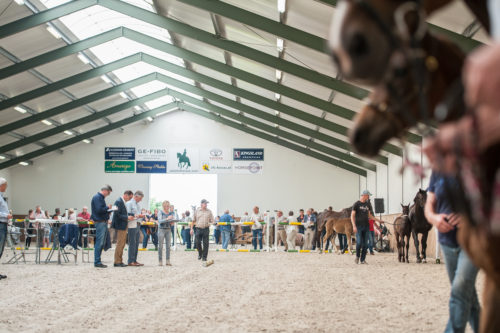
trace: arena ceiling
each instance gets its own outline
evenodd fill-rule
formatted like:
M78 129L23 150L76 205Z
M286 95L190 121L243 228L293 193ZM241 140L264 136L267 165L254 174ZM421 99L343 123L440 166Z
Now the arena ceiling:
M367 159L352 153L346 134L369 89L343 80L338 74L325 47L328 29L336 4L336 0L125 0L4 0L0 4L0 169L20 164L29 165L39 156L63 151L76 144L91 144L96 136L125 128L137 122L150 122L167 113L180 110L196 114L363 176L369 171L376 171L376 163L388 164L388 154L402 155L401 145L395 141L386 144L381 154L374 159ZM467 9L459 1L428 20L430 29L455 41L466 51L488 41L484 32ZM419 144L421 137L409 131L407 141Z

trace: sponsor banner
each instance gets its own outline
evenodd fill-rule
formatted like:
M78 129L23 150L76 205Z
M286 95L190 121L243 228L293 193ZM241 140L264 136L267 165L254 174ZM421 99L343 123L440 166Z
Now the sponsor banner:
M232 153L231 149L227 148L212 148L210 149L202 149L200 153L201 167L202 173L232 173Z
M190 147L182 146L176 146L168 149L167 155L168 157L167 162L167 173L200 173L201 171L200 166L199 149Z
M234 161L233 164L233 172L236 174L251 174L253 175L258 174L262 174L263 170L264 162L260 161Z
M105 147L105 160L135 160L135 148L131 147Z
M110 161L105 161L105 173L134 173L135 171L135 161L116 161L112 160Z
M250 161L248 160L257 161L264 161L264 149L261 148L257 149L252 149L246 148L244 149L237 148L233 149L233 160L236 161Z
M136 151L136 158L134 158L138 161L166 161L167 159L167 149L165 148L137 148Z
M136 173L166 173L167 171L167 162L165 161L136 161Z

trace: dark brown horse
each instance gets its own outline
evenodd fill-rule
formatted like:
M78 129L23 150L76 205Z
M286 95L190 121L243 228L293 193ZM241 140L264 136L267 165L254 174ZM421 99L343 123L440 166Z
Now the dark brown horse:
M411 227L411 232L414 242L416 250L417 263L426 262L426 253L428 233L431 230L432 226L427 220L424 213L425 205L427 197L427 191L420 189L419 190L414 199L414 204L410 207L410 211L409 216ZM420 254L419 250L419 245L418 234L422 234L421 242L422 244L422 250Z
M410 204L406 205L406 206L401 204L402 210L402 214L394 219L394 232L396 240L398 251L398 258L399 262L405 262L409 263L408 254L409 247L411 234L411 224L409 216L410 210ZM405 245L406 247L406 257L405 254ZM404 241L406 236L406 242Z
M420 2L422 7L399 16L399 28L394 14L404 5L411 10L412 5L406 5L411 1L385 0L371 0L357 1L339 0L340 9L333 20L331 49L340 71L346 78L370 84L374 89L367 106L361 111L351 132L351 141L358 151L367 155L374 155L389 138L402 136L405 130L418 122L434 119L440 122L453 121L463 116L464 103L461 99L445 114L435 114L435 106L445 99L448 88L461 77L463 54L449 42L438 39L419 29L424 21L421 12L429 14L452 1L450 0L425 0ZM474 164L480 166L485 185L478 197L487 205L468 205L467 218L458 233L459 242L466 250L475 264L486 272L486 278L480 327L482 332L500 332L500 317L497 313L500 303L500 235L492 234L487 223L477 223L470 212L485 211L491 219L492 210L488 205L494 197L491 184L495 183L495 173L500 167L500 149L498 145L488 150L493 153L482 152ZM486 0L464 0L485 28L489 30ZM466 196L468 191L462 191Z

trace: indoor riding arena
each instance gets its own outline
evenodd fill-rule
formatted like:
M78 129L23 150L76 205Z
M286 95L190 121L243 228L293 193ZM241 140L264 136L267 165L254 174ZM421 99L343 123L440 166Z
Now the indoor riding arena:
M500 332L500 84L500 1L491 0L0 0L0 294L0 332L433 332Z

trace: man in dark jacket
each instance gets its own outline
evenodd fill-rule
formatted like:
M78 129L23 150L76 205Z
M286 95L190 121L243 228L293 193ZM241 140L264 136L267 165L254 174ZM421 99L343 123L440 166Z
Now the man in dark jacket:
M127 228L128 220L134 219L133 217L129 217L126 208L125 203L130 200L133 196L133 192L129 190L124 192L123 196L118 198L113 205L118 209L113 212L112 221L111 227L116 230L117 234L117 242L114 257L114 267L126 267L122 260L123 250L126 243L127 233Z
M102 187L100 192L93 196L91 202L91 219L93 220L96 230L96 236L94 252L94 266L98 268L106 268L107 266L101 263L101 254L105 243L107 231L107 225L109 217L109 209L111 209L111 205L106 205L105 199L113 191L110 185L106 185Z

